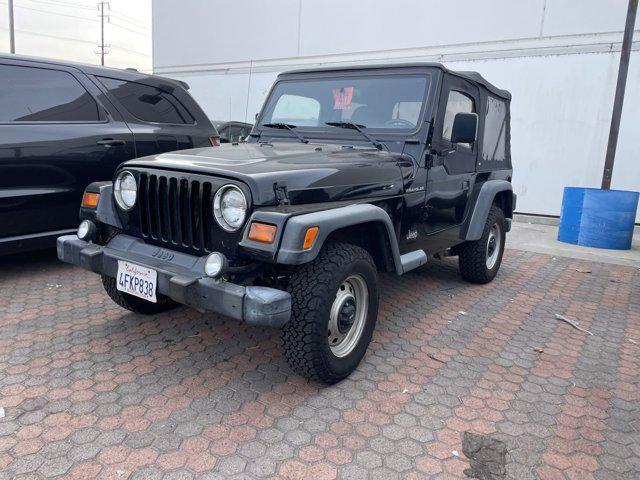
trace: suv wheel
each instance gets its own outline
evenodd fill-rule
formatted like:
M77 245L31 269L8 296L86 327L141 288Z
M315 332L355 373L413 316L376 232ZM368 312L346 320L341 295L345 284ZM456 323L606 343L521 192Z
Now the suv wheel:
M304 377L328 383L335 383L346 377L356 368L363 357L370 342L377 318L378 300L377 270L371 257L366 250L350 244L336 243L325 246L316 259L305 265L292 276L288 288L292 296L292 318L283 328L282 334L285 356L291 368Z
M101 275L103 286L106 292L113 301L120 306L135 313L149 315L161 313L176 307L178 304L168 297L157 293L157 303L153 303L129 294L117 290L116 283L116 279L105 275ZM100 239L97 243L101 245L105 245L113 238L122 232L118 229L109 227L102 234Z
M482 236L479 240L466 242L461 245L459 249L459 267L462 277L470 282L483 284L491 281L496 275L500 267L504 249L505 241L505 221L504 214L500 208L492 204L483 232Z

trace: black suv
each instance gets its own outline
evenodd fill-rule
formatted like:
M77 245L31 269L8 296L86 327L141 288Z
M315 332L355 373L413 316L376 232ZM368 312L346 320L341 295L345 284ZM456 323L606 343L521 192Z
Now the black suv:
M58 258L101 274L105 290L117 304L138 313L157 313L181 303L217 312L251 324L281 327L286 358L293 369L306 377L332 383L344 378L358 365L371 339L377 317L380 270L402 275L434 258L457 254L462 277L481 284L493 280L499 269L515 203L511 180L509 93L493 86L475 72L451 72L439 64L402 65L298 71L280 75L266 100L248 142L172 153L127 162L117 171L113 182L92 184L86 191L99 196L98 208L82 208L78 234L58 238Z
M73 231L78 221L77 205L86 186L93 181L111 179L118 165L127 159L181 149L209 146L217 142L216 130L200 108L186 90L186 84L165 78L128 71L11 55L0 55L0 254L52 246L59 235Z

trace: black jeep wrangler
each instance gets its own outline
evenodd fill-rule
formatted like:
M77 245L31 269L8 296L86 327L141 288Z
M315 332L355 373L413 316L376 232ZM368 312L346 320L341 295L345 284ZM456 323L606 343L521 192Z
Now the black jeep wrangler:
M509 93L493 86L475 72L451 72L440 64L425 63L296 71L278 76L247 142L173 152L127 161L117 171L112 182L93 183L85 190L78 233L58 238L58 258L101 274L104 287L114 302L137 313L155 314L180 304L217 312L251 324L281 328L286 359L296 373L331 384L351 374L364 355L375 327L378 307L378 271L390 271L401 275L439 256L457 255L462 276L473 283L491 282L499 269L515 203L511 182Z

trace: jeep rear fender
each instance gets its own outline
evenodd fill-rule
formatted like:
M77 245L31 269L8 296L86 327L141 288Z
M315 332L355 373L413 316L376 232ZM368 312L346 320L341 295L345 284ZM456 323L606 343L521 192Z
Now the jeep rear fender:
M506 231L510 230L512 214L515 202L511 183L505 180L489 180L481 184L480 188L474 191L469 203L471 210L461 228L460 233L460 239L467 241L473 241L481 238L490 209L497 197L500 201L499 205L503 210L507 220Z
M393 225L387 212L380 207L370 204L356 204L337 208L295 216L287 221L277 255L277 263L295 265L307 263L315 259L328 237L334 232L351 227L374 222L384 226L381 230L386 235L391 256L396 273L400 275L427 262L427 254L422 250L418 250L401 255ZM303 250L302 245L307 229L315 226L320 227L315 241L311 248Z

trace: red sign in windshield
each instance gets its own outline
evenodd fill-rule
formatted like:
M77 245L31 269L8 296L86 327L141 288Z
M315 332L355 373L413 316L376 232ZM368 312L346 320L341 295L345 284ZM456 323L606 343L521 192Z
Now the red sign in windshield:
M351 108L352 99L353 97L354 87L344 87L339 89L333 89L334 105L334 110L345 110Z

